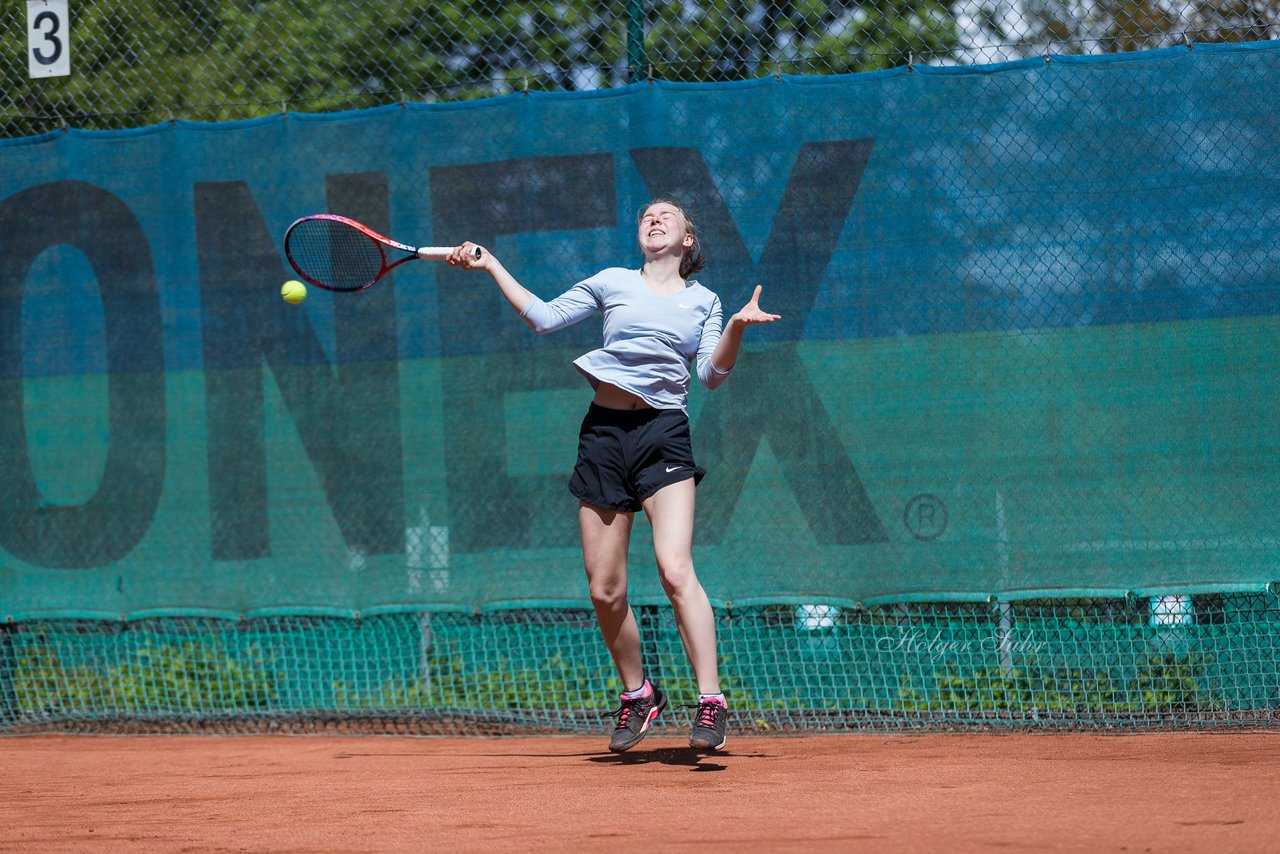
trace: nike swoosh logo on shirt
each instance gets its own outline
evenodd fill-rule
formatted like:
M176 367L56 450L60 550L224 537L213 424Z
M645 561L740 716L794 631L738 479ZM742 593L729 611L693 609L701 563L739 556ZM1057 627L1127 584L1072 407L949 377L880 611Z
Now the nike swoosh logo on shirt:
M690 304L678 303L678 307L683 309L694 308L696 305Z

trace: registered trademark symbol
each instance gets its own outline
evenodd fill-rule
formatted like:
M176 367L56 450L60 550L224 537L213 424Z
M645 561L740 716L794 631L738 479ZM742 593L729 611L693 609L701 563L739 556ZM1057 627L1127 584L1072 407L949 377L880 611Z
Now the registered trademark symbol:
M948 523L948 516L945 504L937 497L931 494L923 493L915 496L907 503L903 515L903 523L912 536L919 540L930 541L939 538L946 530Z

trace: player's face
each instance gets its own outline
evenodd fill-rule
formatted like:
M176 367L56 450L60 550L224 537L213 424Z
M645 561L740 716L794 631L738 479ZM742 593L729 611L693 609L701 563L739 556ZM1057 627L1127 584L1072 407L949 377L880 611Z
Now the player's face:
M670 252L680 255L693 243L693 236L689 234L683 212L673 205L666 203L658 203L647 208L641 216L638 231L638 238L640 245L646 254L662 254Z

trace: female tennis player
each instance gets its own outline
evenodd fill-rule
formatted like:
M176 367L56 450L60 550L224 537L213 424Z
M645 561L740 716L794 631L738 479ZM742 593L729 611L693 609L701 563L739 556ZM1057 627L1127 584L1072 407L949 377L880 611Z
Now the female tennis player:
M692 551L696 485L706 473L693 459L686 399L695 358L698 378L709 390L721 385L735 365L745 328L780 319L759 309L759 285L748 303L724 324L719 297L690 277L706 262L692 221L682 208L669 200L656 200L639 216L638 241L644 259L641 269L604 269L546 303L522 286L491 253L466 241L446 259L454 266L488 271L511 306L539 334L564 328L602 311L604 344L573 362L596 391L579 432L578 457L568 487L578 499L582 547L592 603L624 690L609 748L623 753L640 742L668 702L664 692L645 677L638 624L627 598L627 554L634 513L643 509L651 523L656 560L662 585L674 608L678 630L697 681L699 696L689 742L697 751L717 751L726 745L727 705L719 683L713 608L695 574Z

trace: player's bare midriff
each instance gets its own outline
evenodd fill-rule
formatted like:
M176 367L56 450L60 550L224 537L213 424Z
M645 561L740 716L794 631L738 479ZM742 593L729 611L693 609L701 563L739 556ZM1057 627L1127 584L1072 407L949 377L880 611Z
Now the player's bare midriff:
M593 402L597 405L608 409L629 410L652 408L647 402L633 393L613 385L601 382L597 387Z

